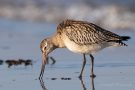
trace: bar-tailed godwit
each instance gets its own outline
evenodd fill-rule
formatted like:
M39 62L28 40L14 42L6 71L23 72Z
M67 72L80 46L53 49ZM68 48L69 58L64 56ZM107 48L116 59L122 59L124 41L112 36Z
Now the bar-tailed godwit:
M51 37L43 39L40 45L40 48L42 52L42 58L43 56L41 71L39 78L40 79L42 79L44 72L45 66L47 62L48 57L47 59L49 53L50 53L57 48L66 48L73 52L77 53L81 53L83 56L83 63L80 75L79 74L79 78L82 78L83 71L86 63L86 59L85 55L89 55L91 59L92 68L91 69L91 77L95 77L96 76L93 71L94 59L93 55L92 54L97 52L104 48L111 46L127 46L126 44L121 41L126 41L131 38L128 36L120 36L112 32L106 30L92 23L85 21L69 20L65 20L59 24L57 28L57 32Z

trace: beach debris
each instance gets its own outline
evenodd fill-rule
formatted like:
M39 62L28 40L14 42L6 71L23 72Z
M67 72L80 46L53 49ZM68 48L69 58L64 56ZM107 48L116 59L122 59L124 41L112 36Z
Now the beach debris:
M56 61L51 55L51 57L47 57L47 64L49 64L53 65L57 62ZM51 63L50 61L51 59Z
M51 80L56 80L58 78L51 78Z
M7 60L4 62L8 65L8 69L9 68L14 65L15 66L24 64L25 66L32 65L32 60L28 59L27 60L21 59L16 60L14 59L9 59L11 60Z
M19 65L29 66L30 65L32 66L33 65L33 60L30 59L7 59L7 60L2 60L2 59L0 59L0 65L4 64L4 63L8 65L8 68L10 68L11 66L19 66ZM51 64L52 65L56 63L56 60L53 57L49 57L49 59L48 59L48 64ZM51 61L50 60L51 60ZM50 61L50 62L49 61Z
M52 65L56 63L56 60L52 57L49 58L52 60L51 66Z
M3 64L3 60L0 60L0 65L2 65Z
M67 77L66 79L66 77L62 77L61 80L71 80L71 78Z
M32 65L32 60L28 59L29 60L26 60L24 64L25 66Z
M71 80L71 78L69 77L62 77L59 79L64 80ZM51 80L55 80L59 78L52 77L54 78L51 78Z

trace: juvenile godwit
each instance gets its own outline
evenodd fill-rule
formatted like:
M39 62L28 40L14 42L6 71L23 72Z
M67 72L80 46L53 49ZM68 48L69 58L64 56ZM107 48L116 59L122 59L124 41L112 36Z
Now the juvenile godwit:
M83 71L86 63L86 59L85 55L89 55L91 59L92 68L91 69L91 77L95 77L96 76L93 71L94 62L94 58L92 54L106 47L113 46L127 46L126 44L121 41L126 41L131 38L128 36L120 36L112 32L106 30L92 23L87 22L85 21L69 20L65 20L59 24L57 28L57 32L51 37L45 39L41 42L40 47L40 48L42 52L42 58L43 56L41 71L39 78L40 79L42 79L44 72L45 66L47 62L48 56L48 54L57 48L66 48L73 52L78 53L84 54L83 55L83 63L80 75L79 74L79 78L82 78Z

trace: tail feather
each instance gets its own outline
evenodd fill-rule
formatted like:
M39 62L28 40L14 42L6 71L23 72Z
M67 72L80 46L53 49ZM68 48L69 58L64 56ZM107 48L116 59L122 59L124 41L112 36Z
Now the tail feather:
M122 46L128 46L128 45L122 42L119 42L119 45Z
M113 41L108 41L111 46L129 46L121 41L117 41L119 40L115 41L117 40Z
M114 42L118 44L118 46L129 46L121 41L116 41Z
M121 36L121 40L124 41L126 41L131 38L128 36Z
M126 41L131 38L128 36L122 36L118 39L120 40L110 40L106 42L109 42L110 45L115 46L128 46L128 45L121 41Z

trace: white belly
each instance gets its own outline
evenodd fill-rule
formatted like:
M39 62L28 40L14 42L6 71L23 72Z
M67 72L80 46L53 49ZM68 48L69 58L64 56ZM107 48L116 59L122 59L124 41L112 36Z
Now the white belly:
M79 45L70 40L66 37L62 38L65 40L63 40L66 47L71 51L77 53L81 53L88 54L97 53L95 52L99 51L104 48L108 46L104 44L99 45L101 44L86 45Z

